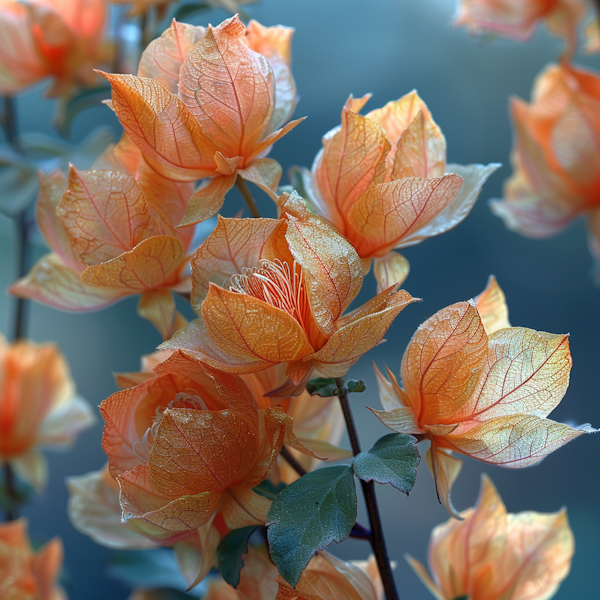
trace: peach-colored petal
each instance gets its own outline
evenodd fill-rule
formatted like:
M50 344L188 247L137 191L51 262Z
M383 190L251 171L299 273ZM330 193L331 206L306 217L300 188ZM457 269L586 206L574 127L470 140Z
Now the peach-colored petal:
M410 270L410 266L406 258L397 252L393 251L387 254L383 257L375 257L373 266L373 270L377 283L377 295L393 286L400 286L408 276Z
M431 446L426 453L426 460L428 467L434 478L437 495L439 500L453 517L460 519L461 517L452 504L451 495L451 489L462 468L462 461L443 449L438 449L432 440Z
M459 175L449 174L441 177L428 179L408 178L372 186L359 199L351 208L349 218L352 225L360 235L360 241L356 244L357 250L361 256L384 255L394 247L398 246L403 238L420 229L428 223L454 200L458 194L462 185L462 179Z
M138 146L152 167L165 177L182 181L191 181L214 174L214 156L219 147L204 136L194 116L182 102L159 83L154 80L127 75L114 75L101 73L111 83L113 91L112 100L114 109L126 132L134 143Z
M31 299L63 310L74 311L96 310L110 305L123 297L124 291L116 289L104 289L89 285L81 281L79 275L64 263L58 255L51 253L41 257L26 276L12 284L9 289L11 294L22 298Z
M81 476L72 476L67 478L67 486L69 490L69 499L68 512L71 523L79 531L90 537L97 543L110 548L119 549L137 549L152 548L157 545L150 540L132 531L121 522L121 507L119 501L119 490L118 485L105 466L104 470L91 472Z
M424 424L454 423L453 416L469 399L475 388L487 351L488 339L476 308L473 304L464 302L450 306L442 310L422 324L414 335L403 357L401 369L403 385L419 423Z
M244 527L255 525L265 525L268 511L271 505L271 501L249 489L242 489L234 488L227 491L223 498L223 503L221 509L225 522L230 529L238 529Z
M130 251L104 263L89 267L81 274L81 280L85 283L92 286L117 290L123 293L136 294L151 290L169 283L176 271L182 266L181 262L184 256L184 250L180 241L176 238L169 236L154 236L141 242Z
M357 313L353 319L345 323L330 337L324 347L306 358L315 361L315 366L325 375L332 377L338 377L343 376L351 365L362 355L381 342L382 338L396 316L409 304L416 301L409 293L403 290L393 293L389 290L379 295L384 297L379 299L382 304L379 309L368 314Z
M584 34L585 44L584 49L587 54L591 54L600 52L600 20L597 18L589 22L584 29Z
M402 134L398 142L392 173L392 179L399 179L405 177L417 177L428 178L439 177L444 174L446 161L446 142L442 133L429 112L425 113L421 109Z
M260 140L271 119L274 106L275 83L273 73L265 57L251 50L245 42L245 26L236 15L215 28L209 26L205 36L186 57L181 69L178 95L194 116L204 134L229 156L248 156L252 149ZM253 93L246 93L250 87Z
M144 197L132 176L118 171L79 171L74 167L70 167L68 187L56 210L75 253L85 265L90 266L115 258L124 252L129 251L140 242L154 234L156 227L147 207Z
M163 288L157 290L147 291L142 294L138 303L137 310L138 314L152 323L157 329L162 336L163 340L168 339L175 333L176 308L173 293L168 289Z
M475 304L480 316L487 334L489 336L498 331L506 328L511 327L508 317L508 307L506 303L506 298L495 277L491 275L486 286L485 290L474 299Z
M440 589L432 579L423 564L406 553L405 558L415 573L421 580L431 594L438 600L446 600L446 596L443 595Z
M248 181L252 182L270 196L273 200L277 200L277 189L281 177L282 171L281 165L273 159L267 158L260 158L252 161L249 167L238 171L239 176Z
M206 329L217 346L224 352L231 355L262 361L264 365L274 364L301 359L311 353L312 349L303 330L297 321L284 311L252 297L227 291L211 284L206 298L202 305L202 312Z
M289 216L286 237L290 250L294 258L301 266L312 314L320 330L326 335L333 334L336 322L359 292L363 281L363 269L361 260L352 246L334 227L322 218L308 214L302 219Z
M264 139L255 145L251 152L246 159L246 164L250 164L255 159L260 156L263 156L269 152L272 145L301 123L306 117L297 119L288 123L283 127L278 129L267 135Z
M35 449L31 449L30 451L15 458L10 463L18 477L30 484L36 491L41 492L45 489L48 481L48 468L47 461L43 453Z
M195 311L199 314L201 305L208 292L210 282L223 286L231 276L244 272L244 268L259 267L261 259L272 259L277 255L275 245L277 238L275 231L287 228L284 220L262 219L225 219L219 216L219 221L213 232L198 249L196 256L192 261L193 278L192 305Z
M195 224L206 220L218 213L221 209L223 205L225 196L235 183L236 173L226 176L217 176L209 180L207 184L196 191L191 197L185 213L180 224L182 226Z
M178 91L180 69L186 57L197 43L204 37L206 31L205 27L191 25L173 20L168 28L163 32L161 36L150 43L142 54L137 75L141 77L154 79L163 85L167 90L176 95Z
M202 581L213 567L216 559L217 548L221 538L217 528L213 525L212 521L209 521L201 527L192 535L174 545L174 549L180 570L190 588L192 588Z

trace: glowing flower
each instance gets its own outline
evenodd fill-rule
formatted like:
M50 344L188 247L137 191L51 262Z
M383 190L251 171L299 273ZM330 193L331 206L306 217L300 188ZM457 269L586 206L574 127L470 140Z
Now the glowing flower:
M514 173L505 183L504 200L491 203L493 212L504 220L507 227L529 237L542 238L556 234L579 216L587 216L591 249L596 258L600 259L596 252L600 243L600 139L600 77L597 73L561 64L548 66L537 79L534 85L531 105L516 98L511 105L516 133L516 139L512 157Z
M350 97L342 111L342 124L323 136L323 148L316 156L311 171L302 170L303 184L312 209L332 223L352 244L363 261L366 273L373 263L379 293L395 283L401 284L409 273L408 260L393 250L411 246L451 229L463 220L471 209L485 180L500 165L446 165L446 140L423 101L414 90L402 98L364 116L358 113L370 96L356 100Z
M101 412L106 422L102 446L108 456L110 473L119 483L122 521L135 532L162 546L173 546L189 584L196 585L213 566L216 549L221 535L229 530L247 526L264 524L270 501L251 490L266 477L283 443L291 436L291 421L280 408L257 409L255 397L239 377L224 373L175 353L171 358L155 367L157 375L134 387L115 393L101 404Z
M489 288L476 301L458 303L441 310L419 327L405 351L401 366L402 388L389 370L390 382L376 369L383 411L371 410L387 426L397 432L418 435L432 442L425 458L435 479L438 496L452 515L458 515L450 502L450 489L463 463L451 453L456 452L493 464L510 468L520 468L536 464L549 454L576 437L594 431L588 425L576 428L546 418L559 403L568 388L571 360L567 335L555 335L518 327L504 327L497 318L489 320L486 311L493 311L498 318L503 298L498 294L497 285L493 279ZM486 330L484 319L493 324L493 329Z
M0 0L0 93L8 95L16 94L25 88L47 77L54 77L54 84L48 92L48 96L67 95L75 85L91 85L96 79L93 69L104 59L101 36L104 26L106 8L104 0Z
M203 178L212 178L192 196L182 224L190 224L204 220L220 211L226 193L234 185L237 175L254 183L273 196L281 175L281 167L274 159L264 158L272 144L298 124L299 119L279 128L287 122L295 108L296 92L290 68L290 46L293 30L282 27L265 28L253 20L246 28L236 15L215 27L202 28L175 22L160 38L151 43L143 54L137 76L103 74L112 85L112 106L126 131L153 168L167 178L179 181L193 181Z
M192 305L199 317L160 347L181 350L221 370L236 373L257 372L285 362L290 383L276 391L281 396L301 393L313 367L328 377L343 376L359 357L380 342L396 315L414 299L407 292L391 287L348 315L343 314L360 290L363 280L362 262L352 246L328 221L307 211L303 201L296 195L283 194L279 200L282 214L280 219L220 219L214 231L199 248L192 265L193 273Z
M67 449L72 445L80 432L88 428L96 421L88 403L75 395L75 388L66 360L56 347L50 344L38 345L28 341L19 341L9 345L0 335L0 464L10 464L18 475L38 489L45 487L47 476L46 460L39 448Z
M464 596L472 600L546 600L552 597L569 572L574 551L574 541L565 510L549 514L530 512L507 514L506 509L491 480L484 475L479 498L475 507L461 513L462 521L452 519L432 530L428 555L433 580L420 562L408 557L410 564L426 586L438 600L453 600Z
M23 519L14 521L0 524L0 597L4 600L66 600L67 597L63 589L58 586L57 581L61 571L63 556L63 547L61 542L57 537L40 548L37 552L33 551L27 533L27 522Z
M461 0L454 22L455 26L465 26L472 34L489 33L523 42L529 40L534 34L540 22L544 20L549 31L558 36L566 38L573 51L575 48L578 24L584 16L587 8L585 2L581 0Z
M99 159L93 170L80 171L72 166L67 179L58 171L50 175L40 175L40 193L37 212L39 226L52 252L42 257L25 277L11 286L10 293L69 311L88 311L105 307L129 295L141 295L137 312L153 323L165 339L169 337L186 322L176 311L172 291L190 292L190 279L185 270L189 263L188 253L194 231L174 228L185 209L192 184L181 184L163 178L146 165L138 150L125 137L117 146Z

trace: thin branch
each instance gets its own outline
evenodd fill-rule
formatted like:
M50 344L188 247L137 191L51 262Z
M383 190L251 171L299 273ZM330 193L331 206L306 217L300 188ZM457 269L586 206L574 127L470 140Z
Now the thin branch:
M288 448L284 445L279 453L297 473L301 476L305 475L307 472L298 461L291 453ZM354 538L371 540L372 535L370 530L366 528L357 521L353 527L350 536Z
M374 482L365 482L361 480L361 484L367 508L372 535L370 539L373 550L381 577L387 600L399 600L399 595L394 582L393 575L383 533L383 529L376 499ZM352 449L355 456L361 452L361 447L350 406L348 394L339 394L339 399L343 412ZM337 387L342 390L345 382L341 379L336 379Z
M248 207L253 218L260 218L260 214L256 203L245 181L238 175L235 182L236 187L238 188Z
M600 0L594 0L596 6L596 10L598 14L597 15L600 20Z
M5 513L5 520L6 522L14 520L18 517L16 506L16 500L17 496L16 491L13 471L11 466L8 462L4 464L4 473L5 485L8 503L8 506Z

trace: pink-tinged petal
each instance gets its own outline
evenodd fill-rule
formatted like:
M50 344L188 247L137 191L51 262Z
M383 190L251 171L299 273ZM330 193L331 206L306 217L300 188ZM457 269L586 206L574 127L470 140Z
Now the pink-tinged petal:
M206 329L213 341L221 351L236 357L262 361L264 366L302 359L311 353L312 349L300 324L287 313L251 296L228 291L211 284L206 298L202 305L202 312Z
M74 272L79 273L86 267L74 251L68 236L62 223L56 212L60 201L68 186L68 179L58 170L48 175L40 172L38 176L39 180L39 193L36 212L37 222L48 245L61 259L64 264L69 266Z
M11 459L10 464L17 476L29 484L39 493L45 490L48 480L48 467L46 458L42 452L36 449L32 449L26 453Z
M587 426L576 428L532 415L517 414L510 416L493 418L473 427L467 431L446 436L445 441L458 451L479 460L509 468L521 468L537 464L551 453L579 436L597 431Z
M275 80L275 107L271 119L270 130L275 130L288 121L294 111L297 99L296 85L291 70L291 43L294 30L288 27L279 26L273 27L265 27L256 21L251 19L246 29L246 41L251 49L266 57L273 71Z
M257 425L246 419L244 415L230 409L219 411L207 411L188 409L166 409L151 450L148 465L150 480L154 489L170 497L197 494L204 492L220 492L242 478L252 466L256 459L255 453L258 446L258 434Z
M175 323L176 311L175 300L170 289L161 289L144 292L141 296L137 308L137 314L151 322L159 332L164 340L169 339L177 331L174 329Z
M496 162L488 165L460 165L450 164L446 166L446 173L457 175L463 180L460 190L448 205L423 226L403 237L397 248L403 248L417 244L428 238L444 233L459 224L468 215L477 199L484 184L492 173L502 166Z
M426 225L452 202L459 193L463 180L459 175L449 174L438 178L427 179L407 178L392 182L372 186L355 202L350 211L349 220L360 237L355 246L361 256L384 255L394 247L402 247L402 240Z
M170 501L169 497L159 493L152 487L147 467L139 465L132 471L128 471L119 476L118 480L121 491L120 500L122 508L122 520L127 523L132 529L157 540L169 538L176 534L193 531L197 529L209 521L220 501L222 494L214 492L204 492L199 494L180 497Z
M205 137L191 112L178 98L154 80L127 75L116 75L101 73L111 84L113 89L112 104L117 115L126 132L142 152L152 167L165 177L181 181L192 181L215 174L214 155L219 148L211 141Z
M37 301L62 310L73 311L81 311L96 310L109 306L124 296L123 291L114 289L104 289L88 285L81 281L79 275L63 263L61 259L55 254L47 254L41 257L27 275L10 286L9 291L12 295Z
M380 343L395 317L407 306L416 300L407 292L403 290L394 293L393 290L388 290L374 299L379 305L376 310L366 313L359 308L352 318L341 326L337 330L320 350L309 356L304 360L313 360L317 369L326 376L333 377L343 376L351 365L355 362L365 353ZM373 300L368 303L369 308L374 308L376 304Z
M491 275L486 286L485 290L474 299L475 304L483 323L487 335L490 336L499 330L511 327L509 320L509 312L505 296L495 277Z
M208 574L215 564L217 549L221 536L211 520L202 526L192 535L181 541L176 543L173 548L177 559L179 568L190 589L199 584Z
M204 37L185 58L180 73L179 96L196 120L205 135L229 157L248 156L254 147L261 139L270 122L275 102L275 82L273 72L266 58L250 49L245 41L245 26L235 15L214 28L210 24Z
M286 236L292 255L302 268L302 274L306 288L312 314L320 330L326 335L333 335L337 321L359 292L364 278L362 262L351 244L329 223L323 219L307 212L304 218L288 217L288 225Z
M410 266L408 260L399 253L392 251L387 254L383 257L375 257L373 264L373 271L377 284L377 295L391 287L400 286L406 279L410 271Z
M426 460L428 467L434 478L438 499L445 507L452 516L457 519L463 519L454 507L451 500L451 489L462 468L462 460L455 457L446 450L437 448L433 440L426 454Z
M480 372L478 382L469 399L451 418L455 421L472 421L481 422L500 417L523 414L545 417L557 406L567 390L572 361L569 349L568 336L545 333L523 328L514 327L500 330L490 336L484 368Z
M208 184L202 187L195 192L190 199L185 213L179 226L185 226L195 224L206 220L218 213L222 208L226 193L233 187L236 177L236 173L226 176L216 176L208 181Z
M141 77L154 79L160 83L173 94L177 95L180 69L186 57L197 43L204 37L206 31L205 27L191 25L186 23L178 22L174 18L168 29L163 32L161 36L150 43L142 54L137 75Z
M231 488L224 494L221 509L225 522L230 529L238 529L244 527L255 525L265 525L267 518L267 514L270 508L272 501L254 492L250 489L245 489Z
M312 168L313 186L317 188L321 201L317 203L320 213L338 227L342 234L345 234L344 224L347 220L347 214L354 203L373 183L382 183L386 169L385 159L390 150L390 145L382 128L375 122L344 107L342 111L341 126L329 132L323 139L323 149L316 157Z
M276 160L268 158L261 158L253 160L249 167L238 171L239 176L248 181L253 183L270 196L273 200L277 201L277 188L281 178L282 170L281 166Z
M80 171L72 166L69 173L69 185L56 210L75 253L85 265L90 266L112 259L131 249L143 240L155 234L157 228L149 211L144 197L132 175L116 171L100 171L96 170Z
M476 308L472 303L462 302L443 309L422 324L412 338L403 356L401 370L403 384L419 423L433 425L457 422L452 419L456 412L468 402L477 384L479 374L483 369L487 353L488 339Z
M445 170L446 158L446 140L438 126L433 120L429 112L425 114L421 109L408 127L401 135L394 158L394 164L392 172L392 180L408 177L418 177L429 178L442 176Z
M152 290L169 283L173 278L177 270L181 267L184 256L184 248L179 240L170 236L154 236L141 242L132 250L104 263L89 267L81 274L81 279L84 283L97 287L118 290L124 294L137 294Z
M275 232L286 229L286 221L269 219L225 219L219 215L219 221L213 232L200 247L192 261L193 282L191 302L194 309L198 314L211 282L221 287L234 275L242 273L245 268L260 267L260 260L277 256L275 244L278 237Z
M137 549L154 548L157 544L151 540L138 534L131 530L121 522L121 507L119 501L119 487L106 468L100 471L89 472L85 475L68 477L66 481L69 492L68 514L71 522L76 529L89 537L102 546L114 549Z

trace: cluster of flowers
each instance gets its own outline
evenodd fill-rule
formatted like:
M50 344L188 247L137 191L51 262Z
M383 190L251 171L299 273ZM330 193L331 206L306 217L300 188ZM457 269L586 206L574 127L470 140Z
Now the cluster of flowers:
M364 115L360 112L369 98L349 98L342 110L340 126L327 133L311 168L296 171L298 192L280 190L281 165L267 156L273 144L295 126L296 87L291 70L291 30L232 18L213 28L175 22L143 52L137 75L101 73L112 85L111 107L124 128L122 140L99 157L93 168L41 176L37 221L52 251L11 287L11 293L65 310L96 310L130 295L139 295L138 313L156 327L165 341L158 352L144 358L141 372L117 375L118 391L103 402L105 469L70 479L70 513L75 526L101 544L114 548L173 548L188 586L198 585L218 562L217 547L229 531L265 524L272 500L254 489L264 481L290 483L300 476L280 455L284 444L307 472L324 460L349 456L339 444L342 418L336 398L311 398L305 386L314 375L341 379L359 358L380 343L396 316L416 299L400 288L410 268L398 251L451 229L466 217L495 166L446 164L446 140L416 91ZM383 410L370 410L392 431L430 441L427 459L439 497L454 518L434 531L429 556L435 581L413 560L413 566L437 598L549 598L569 571L574 541L564 513L508 515L492 484L485 478L477 508L459 514L449 495L462 465L456 454L511 468L533 465L569 441L591 431L547 419L567 391L571 362L567 337L511 326L503 292L493 277L480 297L441 309L418 328L403 355L400 381L375 369ZM518 142L514 157L516 173L507 185L507 199L494 207L509 223L532 235L550 234L598 201L598 77L564 62L544 72L531 107L515 102ZM65 444L92 421L90 411L76 396L64 361L54 348L22 342L0 345L0 461L40 488L46 472L39 445ZM249 549L237 591L221 580L212 581L207 598L244 598L245 590L261 600L293 598L309 600L382 599L383 587L374 561L359 566L318 551L294 588L278 573L265 544ZM0 526L0 591L51 600L63 597L55 582L61 559L60 543L54 541L34 555L27 542L22 521ZM247 192L248 181L272 197L278 218L221 218L213 231L198 247L192 226L218 214L231 187ZM33 3L13 9L16 16L33 19L28 40L40 53L47 48ZM359 308L348 310L372 267L378 293ZM174 293L188 295L197 318L189 323L176 311ZM103 7L94 15L76 12L96 32L103 19ZM95 62L96 35L86 34L83 56ZM12 89L48 73L38 63ZM465 21L487 3L464 2L461 20ZM541 12L515 25L515 35L522 36ZM57 79L64 86L77 79L78 68ZM70 15L44 5L45 14ZM600 222L591 211L591 232ZM149 598L142 589L133 598Z

